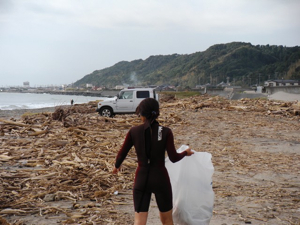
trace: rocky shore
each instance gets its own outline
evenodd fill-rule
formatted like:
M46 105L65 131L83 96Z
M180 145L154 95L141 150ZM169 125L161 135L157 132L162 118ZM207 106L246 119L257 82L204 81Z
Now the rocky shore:
M0 221L5 224L133 224L133 208L131 191L136 164L134 151L131 151L123 166L123 170L117 177L111 173L117 152L121 146L129 128L141 123L137 115L119 115L114 118L102 118L94 111L95 103L62 108L42 109L38 112L33 110L28 114L10 114L6 117L0 116ZM299 191L300 181L300 103L296 101L280 101L264 99L250 99L230 100L220 97L205 95L183 99L161 97L161 114L159 121L162 125L170 127L174 134L176 148L183 144L189 144L195 151L203 151L211 153L215 171L213 177L213 188L215 195L215 203L211 225L252 224L269 224L276 225L300 223ZM151 204L149 216L149 224L161 224L154 199Z

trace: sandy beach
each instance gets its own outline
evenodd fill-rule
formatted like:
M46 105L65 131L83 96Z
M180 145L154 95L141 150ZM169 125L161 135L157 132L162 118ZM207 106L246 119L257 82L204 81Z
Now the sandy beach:
M134 151L131 151L121 173L116 177L111 174L115 157L129 128L140 123L136 115L119 115L112 119L106 119L91 110L87 113L76 110L62 121L53 120L48 116L39 114L20 117L21 111L11 113L1 120L0 174L2 181L0 185L0 217L12 224L133 224L133 208L131 190L136 163ZM197 151L211 152L215 171L213 177L213 188L215 195L213 216L210 225L250 224L295 225L300 223L299 191L300 181L300 118L298 112L300 104L296 102L286 102L263 99L246 99L231 101L219 97L202 96L198 97L161 103L160 123L171 128L174 134L176 147L187 144ZM160 224L157 208L153 198L149 214L149 224ZM53 109L43 109L39 112L53 112ZM18 116L9 124L11 116Z
M272 100L287 101L300 101L300 94L295 94L282 92L278 92L273 94L269 96L268 95L268 99Z

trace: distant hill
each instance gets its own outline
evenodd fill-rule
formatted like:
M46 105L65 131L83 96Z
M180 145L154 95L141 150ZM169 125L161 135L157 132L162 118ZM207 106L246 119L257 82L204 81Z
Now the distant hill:
M129 62L127 61L121 61L110 67L92 72L74 83L75 86L82 86L88 83L97 86L104 86L111 88L117 85L127 84L130 85L163 85L165 84L192 88L199 84L204 84L208 83L215 85L221 82L226 82L228 77L230 83L234 85L249 86L259 83L263 85L263 81L270 79L295 79L300 80L300 46L290 47L267 45L253 45L249 43L237 42L223 44L217 44L210 47L205 51L182 55L176 54L151 56L144 60L140 59Z

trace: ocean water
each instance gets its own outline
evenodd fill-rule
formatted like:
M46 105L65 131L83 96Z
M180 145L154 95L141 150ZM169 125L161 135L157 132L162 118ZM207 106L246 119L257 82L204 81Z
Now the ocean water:
M90 101L105 99L105 97L91 97L87 96L67 95L57 95L45 94L23 93L16 93L0 92L0 110L4 110L27 109L33 109L49 107L53 107L65 105L70 105L71 100L74 99L74 104L78 104L87 103Z

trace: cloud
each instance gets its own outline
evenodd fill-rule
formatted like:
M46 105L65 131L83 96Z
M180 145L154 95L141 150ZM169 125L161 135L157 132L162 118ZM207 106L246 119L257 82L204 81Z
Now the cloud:
M261 1L231 0L225 1L221 0L207 1L191 0L185 1L167 0L161 1L155 0L149 1L123 0L103 1L89 0L91 1L71 0L58 0L44 1L28 0L26 1L16 1L23 20L33 23L35 19L50 21L56 24L76 26L84 26L93 27L97 29L117 29L144 30L148 29L162 31L166 31L174 29L191 30L198 32L214 32L218 33L218 29L222 32L228 30L229 32L238 30L242 32L251 29L260 32L281 28L288 23L291 25L299 25L298 13L296 9L300 8L300 1L289 1L265 0Z
M6 13L10 12L13 8L13 4L12 0L0 0L0 12L2 13Z
M300 29L300 22L299 15L300 1L296 0L283 1L279 0L216 0L212 1L200 0L188 0L184 1L174 0L112 0L108 1L86 0L0 0L0 50L6 54L0 55L0 81L6 73L12 78L17 76L32 77L25 80L33 82L43 82L48 83L52 80L57 80L64 83L73 82L94 70L105 68L123 60L145 59L151 55L168 54L188 54L198 51L203 51L213 44L241 41L257 44L299 45Z

